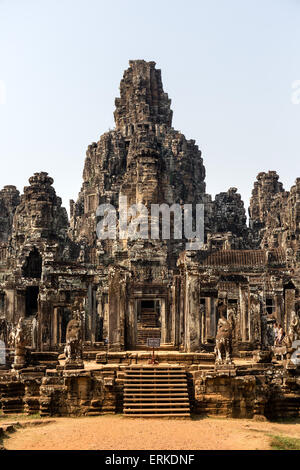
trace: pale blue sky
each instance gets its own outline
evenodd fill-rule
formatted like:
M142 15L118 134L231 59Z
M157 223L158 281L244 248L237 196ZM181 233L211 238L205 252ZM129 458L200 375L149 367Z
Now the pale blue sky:
M174 113L173 126L195 140L202 151L207 174L207 192L213 195L234 186L239 188L247 209L253 183L259 171L277 170L285 188L289 189L300 174L300 106L291 103L292 82L300 79L300 0L139 0L0 0L0 80L6 84L6 104L0 105L0 152L1 162L0 185L15 184L21 192L34 171L47 171L55 180L54 186L68 208L69 199L76 199L82 183L82 173L87 146L113 126L114 98L119 95L119 82L130 59L154 60L162 71L164 88L171 99Z

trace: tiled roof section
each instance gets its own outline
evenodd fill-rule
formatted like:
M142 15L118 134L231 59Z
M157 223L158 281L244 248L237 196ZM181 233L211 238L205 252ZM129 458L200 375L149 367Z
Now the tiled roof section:
M267 258L271 264L281 264L285 262L285 259L283 250L273 250L268 253L264 250L220 250L222 251L211 252L206 256L201 259L200 263L204 266L263 266L267 264Z

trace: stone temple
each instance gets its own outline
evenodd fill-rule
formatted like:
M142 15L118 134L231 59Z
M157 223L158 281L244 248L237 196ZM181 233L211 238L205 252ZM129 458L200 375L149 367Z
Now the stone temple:
M300 177L287 192L275 171L261 172L254 183L247 221L244 204L236 188L230 188L212 198L206 191L204 163L198 146L172 127L171 101L163 89L161 74L153 62L135 60L130 62L120 83L120 97L115 100L115 128L103 134L98 142L88 146L83 172L83 182L77 201L70 200L70 220L53 186L53 180L46 172L34 173L21 196L14 185L5 186L0 192L0 338L4 356L0 372L0 402L3 412L25 411L29 413L39 411L43 414L94 414L111 411L133 410L129 402L139 403L130 392L130 373L158 371L183 374L188 392L188 408L197 413L224 413L228 416L286 416L300 416L300 360L296 343L300 337ZM110 204L120 211L120 196L127 198L128 206L142 204L149 209L152 204L204 204L204 243L199 250L186 250L186 240L162 237L142 239L99 239L96 231L98 220L97 209L100 204ZM69 325L72 319L79 320L81 357L68 367L63 365ZM146 365L149 357L148 339L161 339L157 355L160 365ZM274 347L274 322L282 326L286 337ZM230 351L224 360L214 361L221 344ZM22 347L16 347L18 325L22 326ZM144 414L160 412L149 404ZM175 407L170 404L161 410L166 414Z

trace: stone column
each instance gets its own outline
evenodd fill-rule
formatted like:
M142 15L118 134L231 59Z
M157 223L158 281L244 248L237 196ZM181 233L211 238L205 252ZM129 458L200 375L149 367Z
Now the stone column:
M102 295L101 304L101 308L103 320L103 339L107 339L108 337L108 331L109 313L108 295L104 294Z
M17 316L18 312L16 306L16 299L17 295L14 291L9 289L4 291L6 296L5 309L5 317L8 322L12 322L17 321Z
M207 338L210 336L211 322L211 299L210 297L206 297L205 300L205 334L204 339L205 337L205 342L207 342Z
M127 331L127 335L125 347L130 349L134 349L136 346L137 337L136 333L137 327L136 320L137 316L136 311L136 300L134 299L130 299L128 305L128 310Z
M52 304L44 298L44 299L39 301L38 305L39 305L38 319L39 327L39 346L42 351L51 349L51 346L57 345L57 318L58 317L54 318L55 311L58 316L57 308L53 310ZM53 332L55 327L55 333Z
M161 343L164 344L166 343L167 332L166 331L167 326L166 315L166 302L164 297L162 300L161 298Z
M175 345L176 325L176 292L175 287L176 286L172 285L170 291L171 289L171 299L169 303L170 315L170 324L171 328L170 341L173 345Z
M51 340L51 345L53 346L57 343L58 333L58 309L59 308L55 307L53 313L52 331Z
M26 290L17 290L16 293L16 301L15 305L16 309L15 321L18 321L20 317L25 317L26 311Z
M275 310L277 318L277 322L284 326L284 312L285 314L284 307L284 295L283 291L279 292L277 291L274 298L275 302Z
M125 319L127 307L126 285L126 280L127 279L123 278L120 284L120 292L119 313L119 326L118 330L119 332L119 338L118 340L120 345L120 349L123 350L125 349Z
M248 323L248 314L249 302L248 289L240 288L240 316L241 338L243 342L248 341L249 338L248 333L249 326Z
M96 339L96 335L97 317L97 301L96 292L93 288L92 293L92 300L91 319L91 339L92 343L94 343Z
M292 312L295 311L295 289L287 289L285 290L284 301L284 312L285 310L284 327L284 328L287 334L288 332L290 323L291 315Z
M177 277L175 281L174 296L174 347L178 347L180 343L180 309L181 289L180 281Z
M113 271L110 276L109 295L109 306L108 329L108 339L109 343L108 346L110 351L119 351L124 349L124 331L125 323L126 301L126 278L118 271Z
M206 337L206 306L207 300L206 297L204 302L201 306L201 313L202 311L201 320L201 335L200 339L201 343L205 343Z
M179 317L180 315L179 322L179 333L178 331L179 337L179 343L180 349L184 348L185 342L185 324L186 294L186 280L183 282L181 282L180 294L179 305Z
M200 313L199 290L199 278L196 276L191 276L188 278L187 291L187 309L186 313L187 315L187 319L186 326L187 324L186 341L186 348L187 352L199 351L200 345Z
M218 300L219 299L211 298L210 299L210 336L215 339L217 327L216 316L216 307Z
M250 311L249 320L249 340L253 343L257 343L260 347L262 339L261 326L261 307L260 296L255 292L251 292L249 299L249 313Z

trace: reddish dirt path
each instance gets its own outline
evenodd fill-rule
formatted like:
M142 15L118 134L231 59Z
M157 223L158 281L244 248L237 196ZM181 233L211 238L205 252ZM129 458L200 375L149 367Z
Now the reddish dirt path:
M235 419L213 419L209 418L196 420L152 419L132 419L121 416L106 415L97 417L84 418L56 418L54 422L45 426L31 427L19 430L3 442L6 449L23 450L140 450L187 450L191 449L220 450L257 450L270 449L268 433L287 435L300 438L300 424L282 424Z

